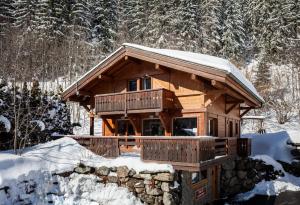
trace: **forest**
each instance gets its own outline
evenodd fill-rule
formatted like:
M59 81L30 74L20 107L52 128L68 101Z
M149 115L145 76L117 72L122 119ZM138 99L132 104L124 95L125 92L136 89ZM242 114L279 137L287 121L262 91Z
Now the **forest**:
M38 79L42 87L46 82L65 87L125 42L136 43L152 47L184 50L222 57L228 59L243 71L247 78L254 83L266 102L264 109L256 112L274 113L278 123L282 124L294 117L300 115L300 23L300 0L167 0L30 0L1 0L0 5L0 73L1 79L12 83L17 82L22 88L23 82L30 82L34 79Z

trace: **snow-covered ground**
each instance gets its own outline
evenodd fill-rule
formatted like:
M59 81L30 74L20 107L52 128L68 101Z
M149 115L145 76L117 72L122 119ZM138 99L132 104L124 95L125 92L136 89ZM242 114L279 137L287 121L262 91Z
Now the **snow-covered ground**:
M251 152L252 150L251 157L255 159L263 160L265 163L273 166L275 170L280 170L284 173L284 177L280 177L275 180L267 181L262 181L255 185L254 189L248 192L237 195L236 198L238 200L247 200L256 195L277 195L283 192L288 191L300 191L300 177L296 177L284 171L282 165L275 160L278 160L290 163L293 161L293 157L290 152L292 149L292 147L286 143L289 141L294 141L292 142L300 141L300 133L294 126L292 130L279 131L271 133L261 134L244 134L243 137L251 138L252 143Z
M90 175L78 175L74 172L69 179L51 174L72 171L80 162L88 166L99 167L103 166L110 167L126 166L130 169L134 169L137 172L146 171L165 171L174 172L173 167L166 164L146 163L142 162L138 156L121 156L115 159L108 159L94 154L90 151L80 145L73 139L66 137L57 140L35 146L30 148L26 148L21 156L15 154L11 151L0 152L0 188L7 186L11 188L10 195L10 202L7 198L7 194L0 190L0 204L14 204L16 198L20 196L29 197L31 202L33 201L37 204L46 204L49 200L59 205L66 204L85 204L89 205L98 204L109 204L113 205L124 204L140 204L139 200L125 188L110 184L105 185L97 182L96 176ZM28 193L20 193L20 190L26 190L30 193L30 187L33 187L40 192L34 195L28 195ZM53 182L58 182L58 188L53 187ZM48 193L56 193L54 196Z

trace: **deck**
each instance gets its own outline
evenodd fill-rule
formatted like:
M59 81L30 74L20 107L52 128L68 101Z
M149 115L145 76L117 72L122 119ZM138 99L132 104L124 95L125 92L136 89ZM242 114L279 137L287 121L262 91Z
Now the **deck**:
M168 90L164 89L152 89L150 90L145 90L129 92L119 93L104 94L95 96L95 109L97 114L101 115L122 114L130 113L153 112L160 112L166 109L172 109L173 107L174 93Z
M121 155L125 152L135 152L140 155L140 157L143 161L148 162L165 163L173 165L175 169L180 170L197 171L200 167L204 167L216 163L224 162L224 160L230 159L238 155L241 156L248 156L250 153L250 139L234 138L232 137L228 138L206 137L201 136L191 137L182 136L184 137L174 136L170 137L162 136L103 136L79 136L71 135L71 137L78 141L82 145L99 155L109 158L115 158Z

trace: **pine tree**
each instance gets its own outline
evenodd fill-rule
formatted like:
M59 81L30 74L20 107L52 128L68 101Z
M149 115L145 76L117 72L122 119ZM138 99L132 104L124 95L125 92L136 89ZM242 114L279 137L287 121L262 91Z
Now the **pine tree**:
M147 1L143 0L134 0L132 4L133 8L128 12L128 18L129 16L128 23L130 36L132 36L132 39L138 43L144 43L145 41L146 31L147 33L146 28L148 20L147 9Z
M255 85L258 91L262 94L266 93L270 87L271 79L271 73L270 68L268 64L265 59L261 59L259 62L258 69L256 73Z
M177 19L175 16L174 20L175 20L174 24L176 24L176 28L175 30L179 33L175 36L178 36L178 40L177 44L180 50L185 50L197 52L200 38L200 27L199 23L200 19L199 12L199 6L196 1L192 0L181 0L178 8L176 13Z
M149 18L146 28L147 32L147 36L146 41L151 46L162 48L160 47L171 47L169 46L173 44L167 42L171 42L173 38L172 33L173 33L172 18L174 17L175 5L174 0L167 1L159 0L155 0L151 2L148 2Z
M221 18L221 2L218 0L204 0L201 4L201 23L200 21L201 29L201 37L202 41L201 43L202 51L203 53L217 56L222 47L221 42L221 31L222 27Z
M241 7L241 6L240 2L235 0L227 0L226 3L225 14L226 18L224 24L222 39L223 46L222 51L221 50L223 56L228 58L236 62L240 61L242 56L245 51L244 44L245 46L245 39L244 26L243 28L244 22L242 18Z
M11 0L1 0L0 3L0 36L4 36L10 29L11 25L13 22L13 11L14 13L13 1Z
M117 35L117 25L118 21L117 12L117 3L115 0L111 1L107 0L100 0L95 2L94 6L94 10L93 17L94 15L93 24L93 36L96 41L98 41L101 47L103 52L106 53L112 52L113 48L114 48L115 42Z

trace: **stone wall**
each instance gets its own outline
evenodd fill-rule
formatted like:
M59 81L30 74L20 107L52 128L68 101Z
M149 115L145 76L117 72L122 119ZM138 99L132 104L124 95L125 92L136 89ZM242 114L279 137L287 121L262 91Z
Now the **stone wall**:
M254 188L255 184L259 182L263 179L267 181L276 179L279 176L285 175L280 171L274 170L274 166L265 164L265 162L260 160L254 160L250 158L238 158L235 160L228 161L222 165L221 176L221 188L220 186L222 196L228 196L233 195L244 192L249 191Z
M49 205L54 204L58 201L71 201L78 204L97 204L101 202L98 196L105 195L107 197L115 198L109 193L103 193L107 186L114 186L117 191L121 189L131 192L132 197L146 204L164 204L168 205L180 203L179 194L179 186L174 186L174 182L176 178L176 174L165 171L157 171L153 172L145 171L138 173L134 170L130 169L126 166L114 167L91 167L80 165L72 171L51 174L47 172L38 171L29 175L20 177L6 186L0 187L0 203L9 204L28 204L26 205L42 204Z

